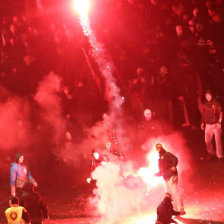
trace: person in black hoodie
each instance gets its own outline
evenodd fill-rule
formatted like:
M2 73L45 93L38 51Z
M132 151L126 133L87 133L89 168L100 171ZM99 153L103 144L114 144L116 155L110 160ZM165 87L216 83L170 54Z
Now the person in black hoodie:
M26 182L23 187L23 193L22 193L20 201L20 205L24 207L29 212L31 220L31 224L42 224L44 219L48 219L48 210L46 205L41 196L38 192L34 190L34 185L30 182Z
M156 144L156 149L159 154L159 172L155 174L157 175L155 176L163 176L164 181L165 179L166 188L166 192L171 193L175 198L177 202L178 209L183 213L185 213L184 208L184 206L179 194L178 189L177 182L178 184L178 174L176 166L177 166L178 162L178 160L176 156L171 153L166 151L161 144Z
M166 193L164 198L162 202L161 202L157 208L157 219L156 224L164 224L177 223L176 221L172 219L172 216L177 216L182 214L183 213L174 210L173 208L171 195L170 193Z

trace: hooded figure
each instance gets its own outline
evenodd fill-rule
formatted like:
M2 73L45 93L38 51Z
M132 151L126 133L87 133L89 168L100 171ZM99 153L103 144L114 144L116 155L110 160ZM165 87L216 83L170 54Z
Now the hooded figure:
M43 219L48 218L48 210L45 203L42 198L40 194L36 191L34 189L34 185L30 182L26 182L23 187L23 192L21 196L20 203L20 205L24 207L28 212L30 214L31 224L42 224L43 220Z
M23 185L24 185L26 181L29 181L33 183L35 187L37 184L36 182L31 175L31 174L28 170L26 165L23 164L24 160L24 158L23 154L19 153L16 153L15 158L15 162L11 164L10 173L10 178L11 194L12 196L16 196L16 194L19 198L22 192Z
M157 219L156 224L165 224L176 223L172 218L172 216L176 216L182 214L179 212L174 210L173 208L171 194L167 193L166 193L164 198L162 202L161 202L157 208Z

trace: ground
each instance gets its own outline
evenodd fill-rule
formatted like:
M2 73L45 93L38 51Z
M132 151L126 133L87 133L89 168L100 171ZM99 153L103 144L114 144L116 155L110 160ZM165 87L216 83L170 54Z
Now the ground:
M203 158L204 146L194 140L188 144L193 147L194 155L194 160L192 163L191 170L193 170L194 175L186 180L191 184L191 188L184 190L183 194L186 213L183 217L178 219L178 223L205 224L219 224L224 223L224 177L223 179L224 162L219 161L216 159L208 161ZM61 192L59 185L58 188L57 198L54 192L45 191L42 188L42 194L49 208L50 214L50 219L45 223L54 224L70 224L74 223L79 224L103 224L99 220L99 218L94 216L91 210L86 206L86 202L89 195L89 190L87 185L82 186ZM156 216L155 211L155 209L144 213L145 214L134 214L133 217L128 217L122 220L118 220L116 224L153 224ZM0 198L1 196L0 207L1 211L0 216L1 223L5 223L4 216L4 211L8 205L8 194L9 190L7 184L1 182L1 187ZM200 142L203 137L200 132L196 132L193 134ZM186 174L183 173L181 177L184 179Z

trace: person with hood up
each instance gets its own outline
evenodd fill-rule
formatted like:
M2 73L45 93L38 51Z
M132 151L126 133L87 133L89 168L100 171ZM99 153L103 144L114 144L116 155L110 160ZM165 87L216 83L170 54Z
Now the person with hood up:
M14 196L20 197L22 192L22 189L26 181L31 181L36 188L38 184L37 183L34 179L24 163L24 158L23 154L19 153L16 153L16 157L15 162L11 164L10 173L10 181L11 191L11 195Z
M44 219L48 219L49 218L48 211L47 207L41 196L38 192L34 190L34 185L30 182L26 182L23 187L23 192L21 196L20 203L20 205L24 207L28 212L30 214L31 224L42 224Z

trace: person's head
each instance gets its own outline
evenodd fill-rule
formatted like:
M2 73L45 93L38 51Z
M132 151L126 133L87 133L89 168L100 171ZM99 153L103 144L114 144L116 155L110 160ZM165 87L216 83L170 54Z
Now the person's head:
M165 198L172 200L172 197L170 193L165 193Z
M152 117L152 111L149 109L145 109L144 112L144 116L146 121L150 121Z
M144 73L144 69L140 67L139 66L136 70L137 75L140 76Z
M182 35L183 31L183 27L180 25L176 25L176 30L177 36L181 37L180 36Z
M11 206L20 204L19 203L19 199L15 196L14 196L9 200L9 205Z
M211 91L207 90L205 94L205 98L208 102L212 101L212 97L213 99Z
M195 22L193 20L189 20L188 23L189 29L193 34L195 31Z
M15 162L19 164L22 164L24 162L24 158L23 154L18 152L17 154L16 152L15 158Z
M166 152L162 145L163 144L157 143L156 146L156 150L159 154L160 156L164 154Z

